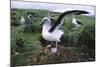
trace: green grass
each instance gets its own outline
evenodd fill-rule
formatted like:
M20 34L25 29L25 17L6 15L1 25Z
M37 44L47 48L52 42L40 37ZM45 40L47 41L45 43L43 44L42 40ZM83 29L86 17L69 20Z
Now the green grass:
M11 32L11 44L12 52L15 52L11 54L11 60L12 58L11 62L12 60L12 65L26 65L27 61L28 58L29 60L29 56L34 52L37 52L40 48L41 50L40 41L39 43L39 38L41 34L39 33L25 33L21 31L21 27L12 27ZM16 42L20 39L22 39L24 43L21 44L25 47L20 47L22 48L19 47L18 49ZM20 54L17 55L14 53L18 52Z

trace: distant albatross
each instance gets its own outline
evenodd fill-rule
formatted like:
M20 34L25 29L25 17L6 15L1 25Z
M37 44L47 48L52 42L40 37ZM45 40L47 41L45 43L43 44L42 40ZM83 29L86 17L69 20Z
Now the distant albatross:
M73 26L73 30L75 30L82 25L83 25L81 21L80 21L75 17L78 15L73 15L72 19L72 23L74 27Z
M59 41L60 43L60 39L64 33L64 31L60 29L63 25L64 21L64 17L67 15L73 14L71 15L80 14L88 13L88 12L80 10L73 10L71 11L67 11L63 13L58 17L57 21L56 21L49 16L50 17L44 17L41 24L43 24L42 32L42 36L45 40L53 42L56 42L55 45L56 46L51 48L51 52L56 53L57 51L57 45ZM53 44L49 45L49 46L53 46L51 45Z
M21 25L24 26L25 20L25 19L22 15L20 22Z

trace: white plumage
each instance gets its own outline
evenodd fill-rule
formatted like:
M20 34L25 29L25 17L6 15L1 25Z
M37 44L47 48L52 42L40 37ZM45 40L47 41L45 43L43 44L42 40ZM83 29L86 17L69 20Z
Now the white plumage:
M72 18L72 20L73 28L71 29L76 30L82 25L83 25L76 17L76 16L75 14Z
M54 31L50 33L49 31L52 26L51 27L51 22L50 17L44 17L44 19L42 20L44 24L43 23L42 35L45 40L53 42L51 41L55 41L56 43L56 47L51 49L52 52L56 53L57 49L57 43L61 41L60 40L61 36L65 33L63 31L59 29L63 23L59 24Z
M26 17L29 19L31 19L32 15L30 14Z
M20 22L22 26L24 25L25 21L24 17L22 15Z
M42 36L45 37L43 38L49 41L55 41L59 42L60 41L60 37L64 34L63 33L61 30L60 31L58 26L55 30L56 31L51 32L53 33L48 32L52 26L51 27L50 23L45 23L43 26L42 32ZM48 21L48 20L47 19L47 21Z
M77 22L77 20L75 16L72 18L72 23L73 23L75 28L78 28L80 26Z

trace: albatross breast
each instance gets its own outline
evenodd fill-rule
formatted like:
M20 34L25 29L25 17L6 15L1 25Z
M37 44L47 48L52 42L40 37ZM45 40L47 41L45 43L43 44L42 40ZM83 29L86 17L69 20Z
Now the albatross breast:
M60 37L64 34L62 30L57 29L51 33L49 32L48 32L51 27L51 26L44 25L43 28L42 32L43 30L42 35L45 40L52 41L58 41L59 42L60 41Z

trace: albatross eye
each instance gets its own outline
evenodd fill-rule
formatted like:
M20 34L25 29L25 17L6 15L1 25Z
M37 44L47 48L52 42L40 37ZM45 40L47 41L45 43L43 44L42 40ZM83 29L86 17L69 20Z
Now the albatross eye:
M48 20L46 19L42 22L46 22Z
M46 23L50 23L51 22L47 19L46 19L42 22Z

